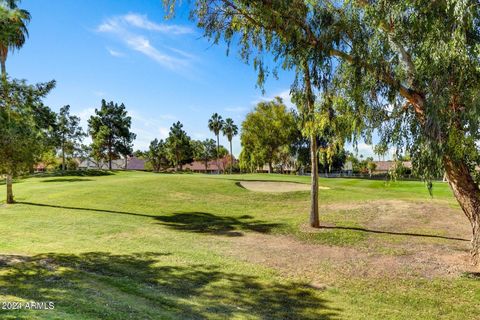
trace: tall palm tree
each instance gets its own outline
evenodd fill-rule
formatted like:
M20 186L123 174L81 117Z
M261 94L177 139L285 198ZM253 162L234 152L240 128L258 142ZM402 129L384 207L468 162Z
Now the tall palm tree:
M226 136L229 142L230 146L230 156L231 160L230 169L230 174L232 174L233 161L232 144L232 138L238 134L238 126L234 124L233 120L231 118L227 118L224 123L222 130L223 131L223 135Z
M10 50L20 49L24 44L28 35L27 25L31 18L31 16L29 12L23 9L18 8L17 4L18 0L0 0L0 60L2 77L6 79L6 61L9 49Z
M214 113L210 119L209 118L208 124L209 130L213 132L216 136L217 140L217 155L216 159L217 165L217 173L220 173L219 158L218 159L219 153L219 134L222 129L224 125L224 121L221 116L217 113Z

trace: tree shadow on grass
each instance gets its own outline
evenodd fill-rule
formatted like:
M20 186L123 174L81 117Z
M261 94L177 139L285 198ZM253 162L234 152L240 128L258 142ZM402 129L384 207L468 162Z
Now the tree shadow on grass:
M253 216L245 215L237 217L216 215L211 213L199 212L184 212L161 216L130 212L112 210L64 206L27 202L16 202L19 204L34 206L56 208L61 209L86 211L102 213L106 213L128 215L151 218L157 220L160 224L176 230L216 235L233 236L241 236L244 234L240 231L252 231L262 233L270 233L273 228L284 226L283 224L275 223L268 223L258 220L253 220Z
M40 181L43 183L60 182L79 182L90 181L94 181L94 180L86 178L54 178L56 179L51 179Z
M30 177L41 178L53 177L74 176L82 176L80 177L89 176L103 176L114 175L115 173L114 171L100 170L94 169L91 169L87 170L71 170L61 171L61 170L49 172L36 173Z
M187 265L168 265L173 260L170 253L156 253L152 252L122 255L116 255L104 252L88 252L81 255L49 253L34 256L0 255L0 294L9 297L11 301L25 300L30 301L53 301L56 309L35 311L23 310L0 310L1 319L61 318L116 319L196 319L246 317L256 317L260 319L332 319L337 317L339 310L328 307L326 300L321 297L322 293L301 283L265 281L255 276L225 271L218 265L193 264Z
M193 232L198 233L207 233L216 235L237 236L241 236L244 234L240 230L251 231L262 233L270 233L273 228L282 226L282 224L274 223L267 223L257 220L253 220L253 217L246 215L238 217L225 216L221 216L203 212L188 212L184 213L173 213L172 215L164 216L159 216L154 219L158 220L163 225L176 230Z

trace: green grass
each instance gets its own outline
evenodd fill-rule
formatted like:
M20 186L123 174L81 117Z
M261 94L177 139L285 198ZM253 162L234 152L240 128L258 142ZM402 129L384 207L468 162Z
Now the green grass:
M247 262L226 254L233 242L250 233L275 234L287 234L307 242L341 246L361 247L371 239L390 239L390 235L365 233L354 228L363 226L353 213L334 210L322 213L322 221L347 228L315 233L303 232L301 227L308 219L309 192L295 192L283 194L255 193L236 186L238 180L270 180L308 183L308 177L270 175L244 175L220 176L157 174L137 172L121 173L105 176L59 176L30 178L13 185L18 204L0 207L0 301L55 301L55 309L40 311L14 311L0 310L0 319L414 319L479 319L480 283L477 276L425 279L407 279L344 277L320 266L315 272L332 277L326 290L310 288L307 277L288 277L265 265ZM321 179L320 184L332 188L320 191L321 205L389 199L403 199L409 201L432 201L456 206L447 184L435 183L433 200L422 182L391 182L350 179Z

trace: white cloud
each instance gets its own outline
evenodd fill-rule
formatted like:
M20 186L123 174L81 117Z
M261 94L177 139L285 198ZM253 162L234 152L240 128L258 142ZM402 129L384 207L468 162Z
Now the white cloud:
M168 137L169 127L162 120L162 115L158 116L148 117L144 116L139 112L134 109L127 112L132 117L132 132L137 133L137 138L134 143L136 149L146 150L152 140L156 139L164 139Z
M97 32L111 35L118 39L127 47L132 50L139 52L167 68L176 71L187 68L191 63L195 56L176 48L168 47L161 49L155 47L147 36L134 31L134 28L158 32L170 35L182 35L194 32L190 28L177 25L158 24L151 21L144 15L130 13L126 15L113 17L106 20L96 28ZM117 57L122 56L121 52L107 48L111 55Z
M176 69L180 66L186 66L187 61L183 59L179 59L167 54L163 53L151 45L149 40L143 36L136 35L127 36L124 40L126 44L132 49L136 51L140 52L161 64L166 67L172 69Z
M192 29L188 27L179 25L174 25L160 24L150 21L146 15L142 15L133 13L129 13L121 18L126 22L132 26L143 29L151 31L155 31L163 33L174 34L174 35L189 34L193 33Z
M107 50L110 54L111 55L115 57L124 57L125 55L124 53L107 47L106 50L107 48Z

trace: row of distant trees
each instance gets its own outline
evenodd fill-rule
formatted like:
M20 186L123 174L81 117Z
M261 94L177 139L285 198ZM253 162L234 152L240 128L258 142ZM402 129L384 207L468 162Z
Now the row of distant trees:
M170 127L169 136L165 139L154 139L150 144L148 150L144 151L138 150L134 152L135 156L147 160L147 168L155 172L160 172L168 169L173 168L177 171L182 171L184 165L191 163L196 160L204 163L206 171L210 161L227 156L228 152L226 148L222 146L218 147L213 139L197 140L192 139L185 131L181 122L176 122Z
M102 100L100 109L95 109L95 114L91 116L88 122L88 132L84 131L80 123L80 119L78 116L71 114L69 105L63 106L57 114L53 113L53 116L49 133L51 142L48 147L37 161L42 163L49 168L57 168L63 170L72 169L76 169L78 165L78 160L90 159L99 165L103 163L108 164L109 169L112 169L112 161L121 157L126 159L133 153L133 142L136 137L135 133L131 132L131 118L128 114L124 104L119 104ZM91 137L92 142L89 146L82 143L89 134ZM58 157L60 157L60 165L58 165Z
M183 130L183 126L181 122L174 123L170 129L169 135L165 140L161 139L155 139L151 142L148 151L136 151L134 155L144 158L153 171L158 172L174 167L177 170L183 170L183 166L193 162L194 160L204 162L206 172L208 169L208 163L216 159L218 171L222 170L218 159L223 158L229 154L227 166L230 172L236 170L232 148L232 140L234 136L238 134L238 128L231 118L224 119L218 114L214 112L208 123L208 127L216 135L216 143L214 139L194 140ZM219 140L220 133L227 137L230 145L230 152L224 147L220 145Z

